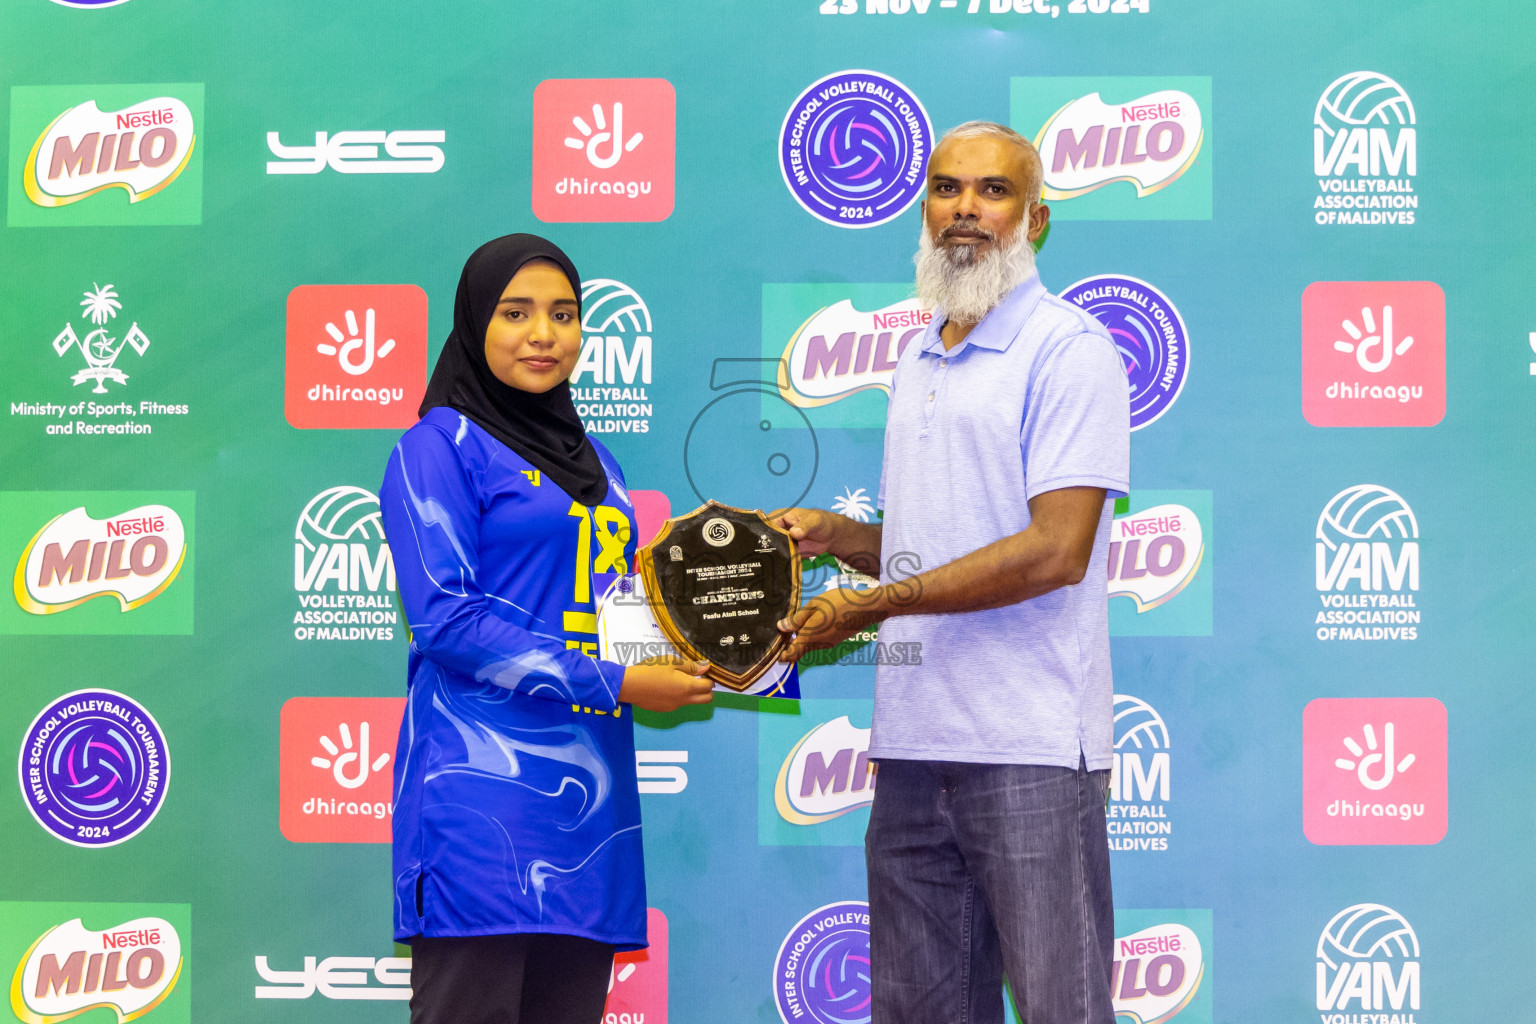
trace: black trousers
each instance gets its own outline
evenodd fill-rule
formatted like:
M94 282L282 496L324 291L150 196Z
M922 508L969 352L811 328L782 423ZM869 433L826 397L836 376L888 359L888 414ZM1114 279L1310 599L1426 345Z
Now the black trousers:
M418 936L412 940L412 972L411 1024L599 1024L605 1004L614 950L612 945L585 938L556 934L519 934L456 938Z

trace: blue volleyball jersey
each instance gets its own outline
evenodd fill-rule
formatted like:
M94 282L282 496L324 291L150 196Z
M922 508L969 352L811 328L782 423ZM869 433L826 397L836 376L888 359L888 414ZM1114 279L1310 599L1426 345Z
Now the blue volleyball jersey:
M510 449L453 409L435 408L403 435L388 464L379 499L410 632L408 702L396 751L393 844L396 939L556 931L637 949L646 945L646 904L631 710L617 701L624 667L597 659L593 574L627 571L634 559L633 509L615 459L593 441L611 484L603 505L585 508Z

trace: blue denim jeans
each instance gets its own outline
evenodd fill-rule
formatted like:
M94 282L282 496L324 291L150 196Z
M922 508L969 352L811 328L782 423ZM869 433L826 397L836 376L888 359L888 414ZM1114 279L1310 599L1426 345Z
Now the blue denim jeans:
M881 759L866 845L871 914L872 1024L999 1024L1003 1019L1002 984L1005 972L1024 1024L1115 1024L1110 991L1114 932L1105 811L1109 772L1033 765L1004 765Z

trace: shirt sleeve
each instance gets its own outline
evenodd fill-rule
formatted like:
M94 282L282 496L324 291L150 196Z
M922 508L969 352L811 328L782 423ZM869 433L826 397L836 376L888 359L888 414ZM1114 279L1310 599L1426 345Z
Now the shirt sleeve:
M1020 439L1025 466L1027 500L1047 491L1076 486L1104 488L1110 497L1124 497L1129 491L1129 388L1121 359L1109 339L1087 332L1064 340L1048 354L1030 384Z
M538 630L532 617L506 600L484 593L479 582L480 501L458 446L446 433L430 427L408 433L391 454L380 494L380 506L414 650L451 672L526 695L603 710L614 710L624 669L616 663L599 661L566 646L564 637Z

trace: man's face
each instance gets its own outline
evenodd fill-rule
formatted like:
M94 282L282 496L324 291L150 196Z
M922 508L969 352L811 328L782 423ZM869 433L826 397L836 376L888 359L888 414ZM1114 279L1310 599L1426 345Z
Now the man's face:
M934 246L945 251L954 264L969 265L994 250L1006 246L1027 219L1027 236L1032 242L1043 230L1049 213L1039 202L1039 157L1002 138L983 136L952 139L938 147L929 160L927 192L923 204L924 221Z

